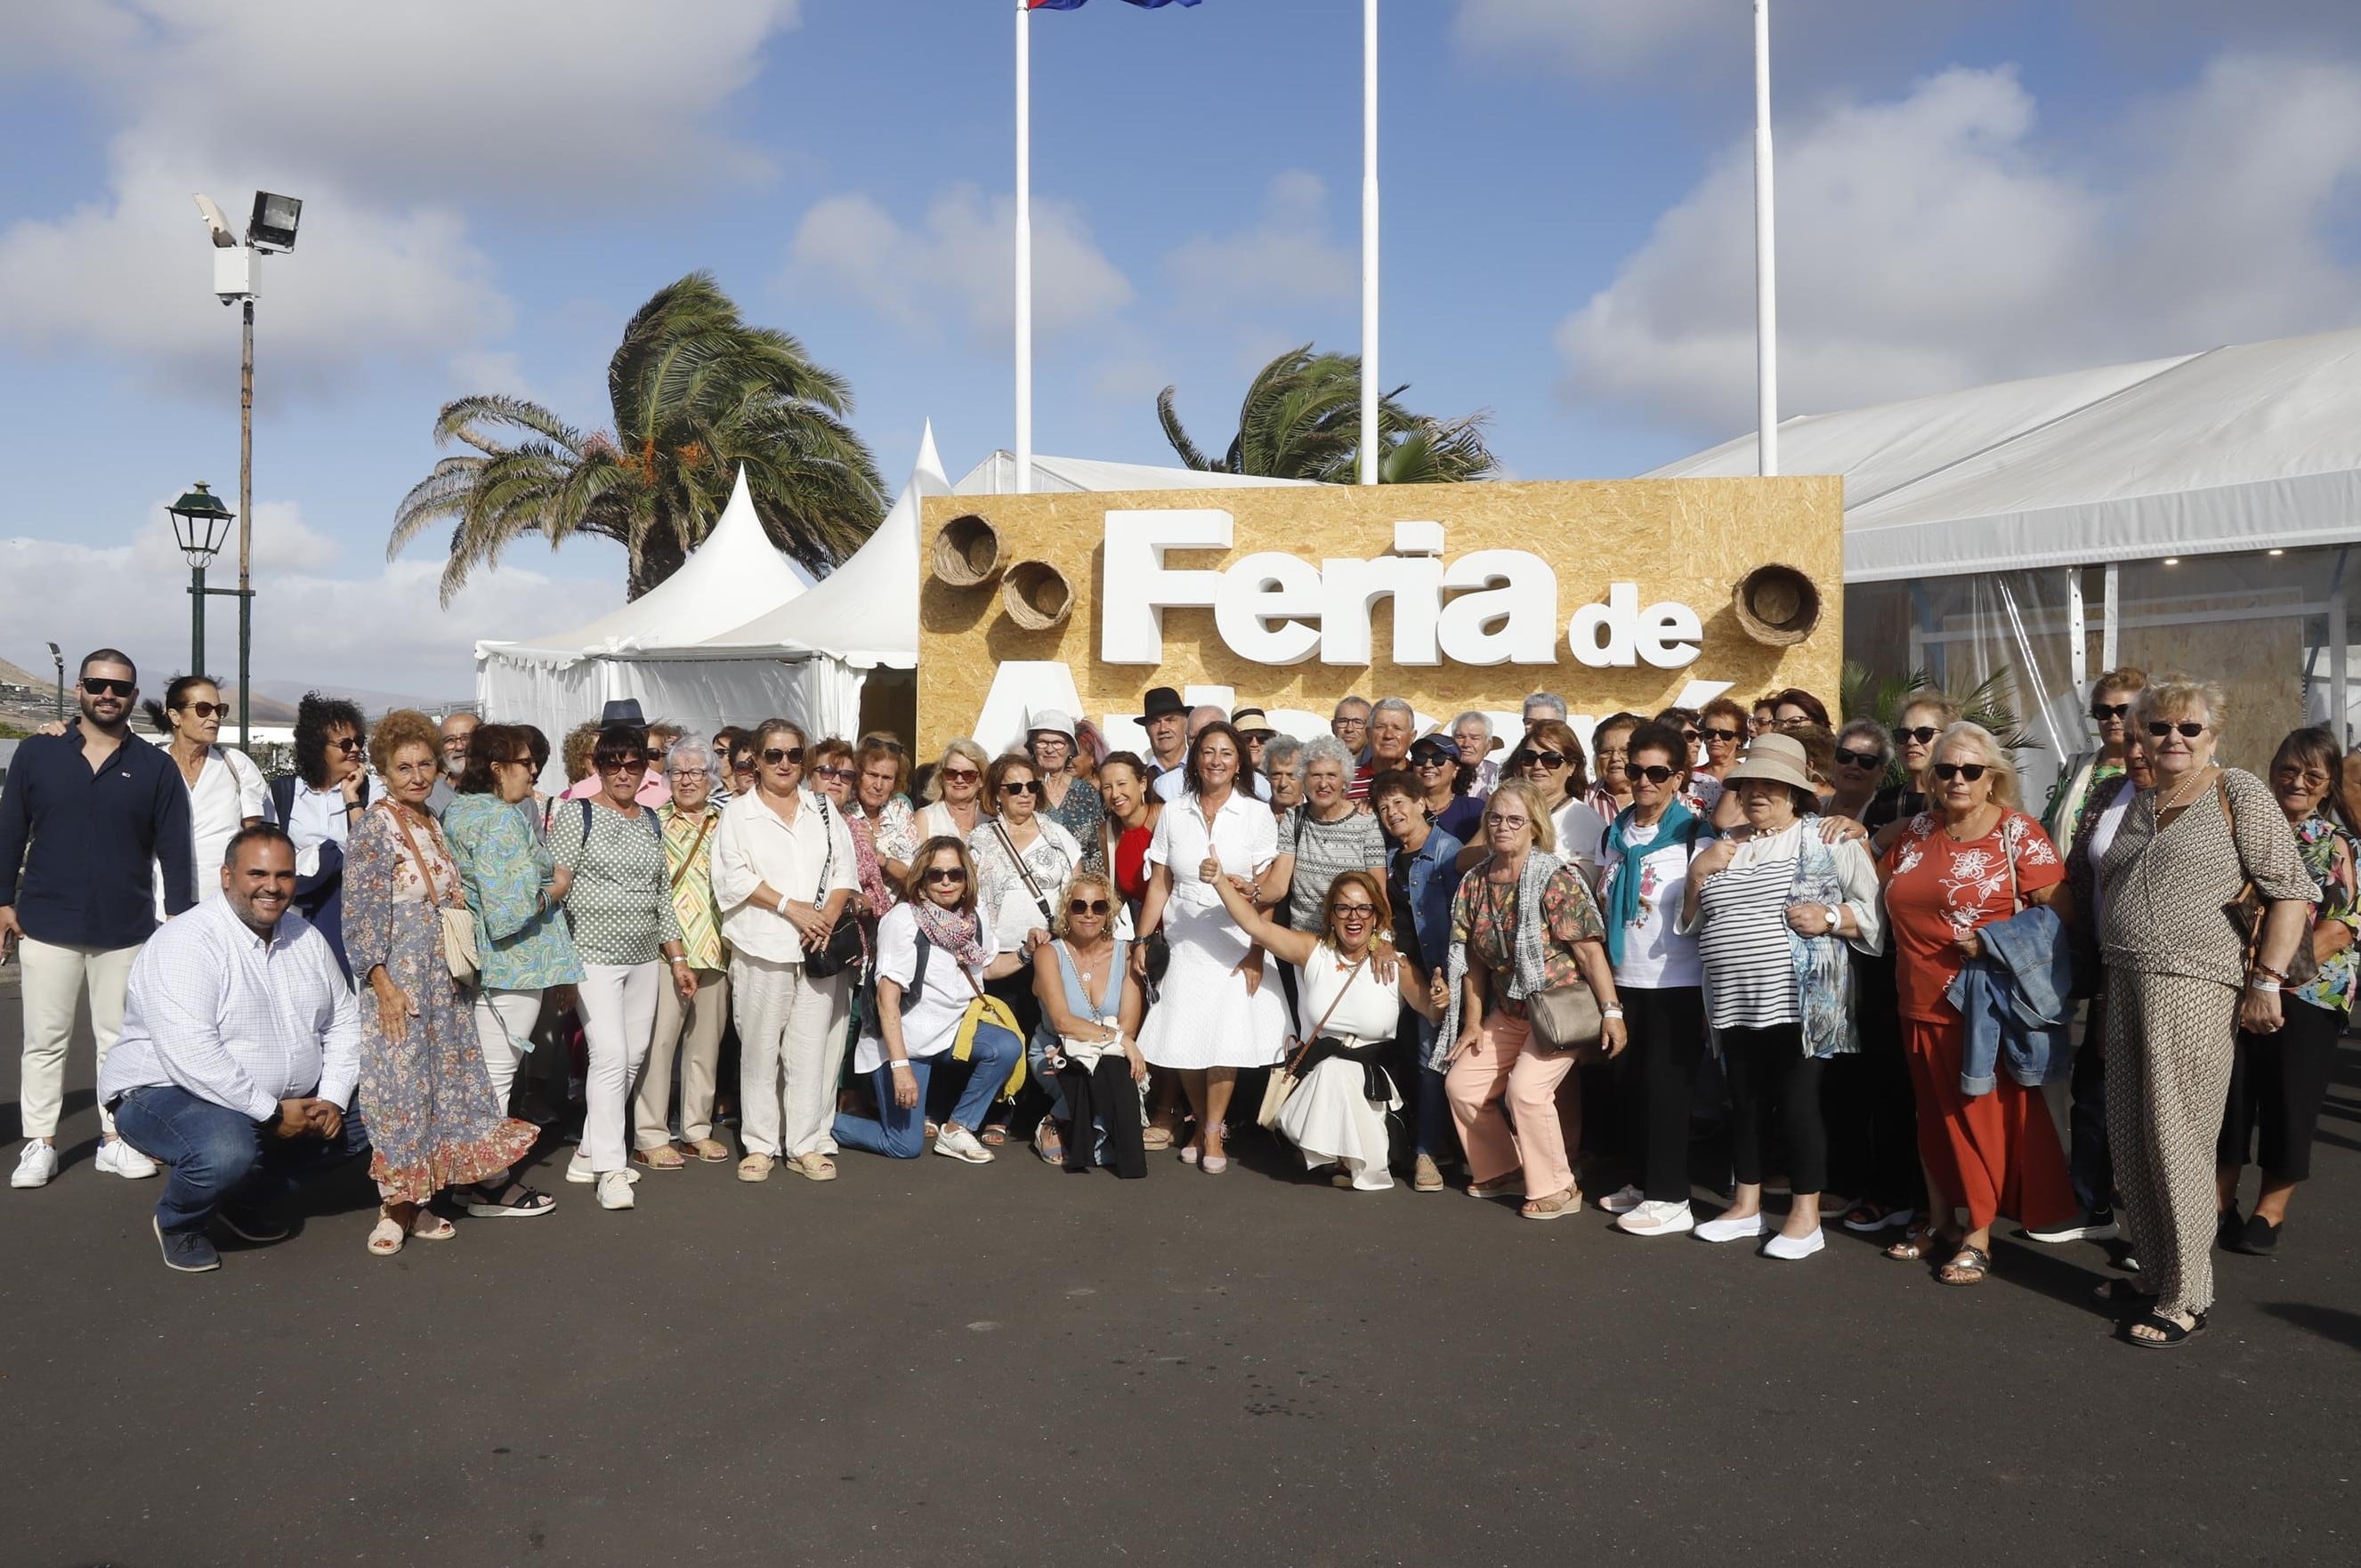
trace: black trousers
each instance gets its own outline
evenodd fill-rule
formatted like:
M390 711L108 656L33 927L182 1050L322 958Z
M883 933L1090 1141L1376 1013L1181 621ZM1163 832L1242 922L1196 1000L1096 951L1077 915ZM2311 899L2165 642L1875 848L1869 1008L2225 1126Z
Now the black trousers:
M1821 1104L1821 1081L1826 1062L1803 1054L1799 1025L1790 1024L1762 1029L1724 1029L1719 1033L1732 1103L1731 1157L1734 1178L1740 1185L1758 1185L1763 1179L1765 1139L1776 1133L1784 1157L1791 1191L1801 1196L1816 1195L1826 1187L1827 1136Z
M2076 1054L2070 1080L2069 1160L2070 1179L2079 1205L2087 1212L2114 1209L2114 1174L2106 1121L2104 1034L2104 1000L2103 995L2092 998L2086 1011L2083 1041Z
M2282 999L2283 1027L2276 1035L2238 1034L2224 1124L2217 1145L2217 1164L2242 1167L2258 1140L2260 1167L2267 1179L2297 1182L2309 1179L2314 1130L2334 1071L2344 1016L2290 996Z
M1692 1192L1687 1162L1691 1103L1697 1068L1704 1056L1707 1034L1702 991L1698 986L1657 989L1619 988L1628 1035L1620 1084L1623 1139L1647 1201L1685 1202Z
M1119 1179L1140 1179L1147 1174L1137 1092L1126 1055L1110 1051L1090 1071L1074 1065L1058 1074L1071 1114L1064 1144L1063 1169L1084 1173L1091 1169L1097 1135L1093 1122L1104 1124L1106 1165Z
M1916 1103L1903 1041L1893 958L1853 954L1860 1051L1829 1058L1825 1073L1823 1109L1828 1121L1828 1179L1835 1190L1890 1208L1921 1208L1924 1193L1917 1145Z

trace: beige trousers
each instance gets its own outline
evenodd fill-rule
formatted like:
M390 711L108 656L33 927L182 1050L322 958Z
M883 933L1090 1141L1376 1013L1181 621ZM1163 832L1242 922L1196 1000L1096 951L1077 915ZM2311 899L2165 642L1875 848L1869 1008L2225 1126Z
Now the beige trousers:
M811 979L801 963L778 963L738 954L732 957L730 976L741 1048L741 1107L742 1143L746 1151L792 1158L809 1154L837 1152L831 1130L850 1008L846 976Z
M140 949L137 946L111 949L50 944L26 938L19 938L23 1024L20 1115L26 1139L53 1139L62 1109L65 1063L80 1000L87 994L96 1047L96 1061L101 1069L121 1032L131 966ZM114 1118L101 1107L103 1135L115 1136Z
M669 1118L675 1060L679 1069L681 1136L690 1143L710 1138L721 1037L730 1016L730 977L725 971L700 968L694 970L697 989L694 999L685 1006L669 982L659 993L653 1036L633 1101L633 1146L643 1151L670 1144Z

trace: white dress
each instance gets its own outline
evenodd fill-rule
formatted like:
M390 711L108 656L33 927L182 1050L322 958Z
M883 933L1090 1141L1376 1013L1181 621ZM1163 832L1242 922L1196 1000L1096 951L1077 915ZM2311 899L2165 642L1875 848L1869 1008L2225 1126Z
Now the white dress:
M1209 851L1218 855L1226 874L1257 876L1276 858L1276 825L1266 805L1235 790L1208 826L1197 795L1184 795L1162 811L1147 854L1148 862L1168 867L1172 889L1161 922L1170 948L1170 963L1137 1041L1144 1058L1155 1067L1179 1070L1268 1066L1279 1060L1290 1024L1274 962L1251 994L1244 976L1233 972L1253 946L1198 873Z
M228 841L248 819L264 820L269 815L268 787L257 765L242 751L216 746L209 748L196 784L189 786L195 883L194 896L201 903L221 894L220 872ZM153 872L159 921L166 918L160 861Z
M1355 1061L1334 1057L1319 1063L1287 1100L1279 1117L1278 1130L1301 1151L1308 1169L1334 1164L1350 1175L1355 1190L1388 1190L1394 1185L1389 1170L1389 1134L1385 1115L1402 1105L1397 1091L1385 1103L1367 1099L1366 1069ZM1393 1039L1400 1004L1397 989L1378 982L1365 966L1356 976L1326 942L1321 943L1302 970L1302 1009L1307 1031L1329 1014L1322 1034L1355 1047Z

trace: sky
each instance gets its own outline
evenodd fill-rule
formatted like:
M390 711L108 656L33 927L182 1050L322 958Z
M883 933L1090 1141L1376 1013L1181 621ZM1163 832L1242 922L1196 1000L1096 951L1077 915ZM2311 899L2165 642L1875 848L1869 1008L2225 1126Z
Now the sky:
M897 487L929 420L953 477L1012 441L1013 23L1009 0L422 0L370 8L277 0L0 0L0 411L11 502L0 525L0 656L44 671L43 643L125 646L159 676L187 664L186 574L161 507L195 479L236 495L237 315L214 300L198 190L241 220L258 187L306 200L297 248L264 261L257 344L255 677L464 697L475 641L562 630L621 602L621 553L598 542L522 545L444 609L435 537L386 559L394 507L434 464L436 408L464 392L527 395L585 428L608 424L602 371L626 318L663 283L709 269L753 321L793 332L855 389L854 422ZM2361 27L2347 0L1777 0L1774 47L1784 410L1790 415L2361 323ZM1519 478L1622 477L1749 430L1753 415L1752 23L1748 0L1383 0L1383 378L1424 412L1489 411L1494 450ZM1287 346L1358 347L1360 5L1353 0L1218 0L1148 12L1103 1L1034 17L1038 449L1049 454L1170 463L1153 404L1167 384L1201 446L1224 445L1251 372ZM230 606L215 600L210 663L233 661Z

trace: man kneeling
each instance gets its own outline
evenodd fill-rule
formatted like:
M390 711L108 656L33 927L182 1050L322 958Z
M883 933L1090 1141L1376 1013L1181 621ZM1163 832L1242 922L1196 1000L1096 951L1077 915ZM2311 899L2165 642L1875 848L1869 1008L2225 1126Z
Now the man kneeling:
M273 825L247 826L230 839L220 875L225 894L168 922L146 944L132 969L122 1034L104 1067L98 1094L132 1146L170 1169L153 1223L167 1267L188 1273L217 1269L220 1257L205 1231L212 1221L249 1244L280 1241L290 1233L261 1206L368 1147L360 1116L346 1113L357 1079L360 1030L355 998L326 940L290 906L296 883L295 851L288 834Z

